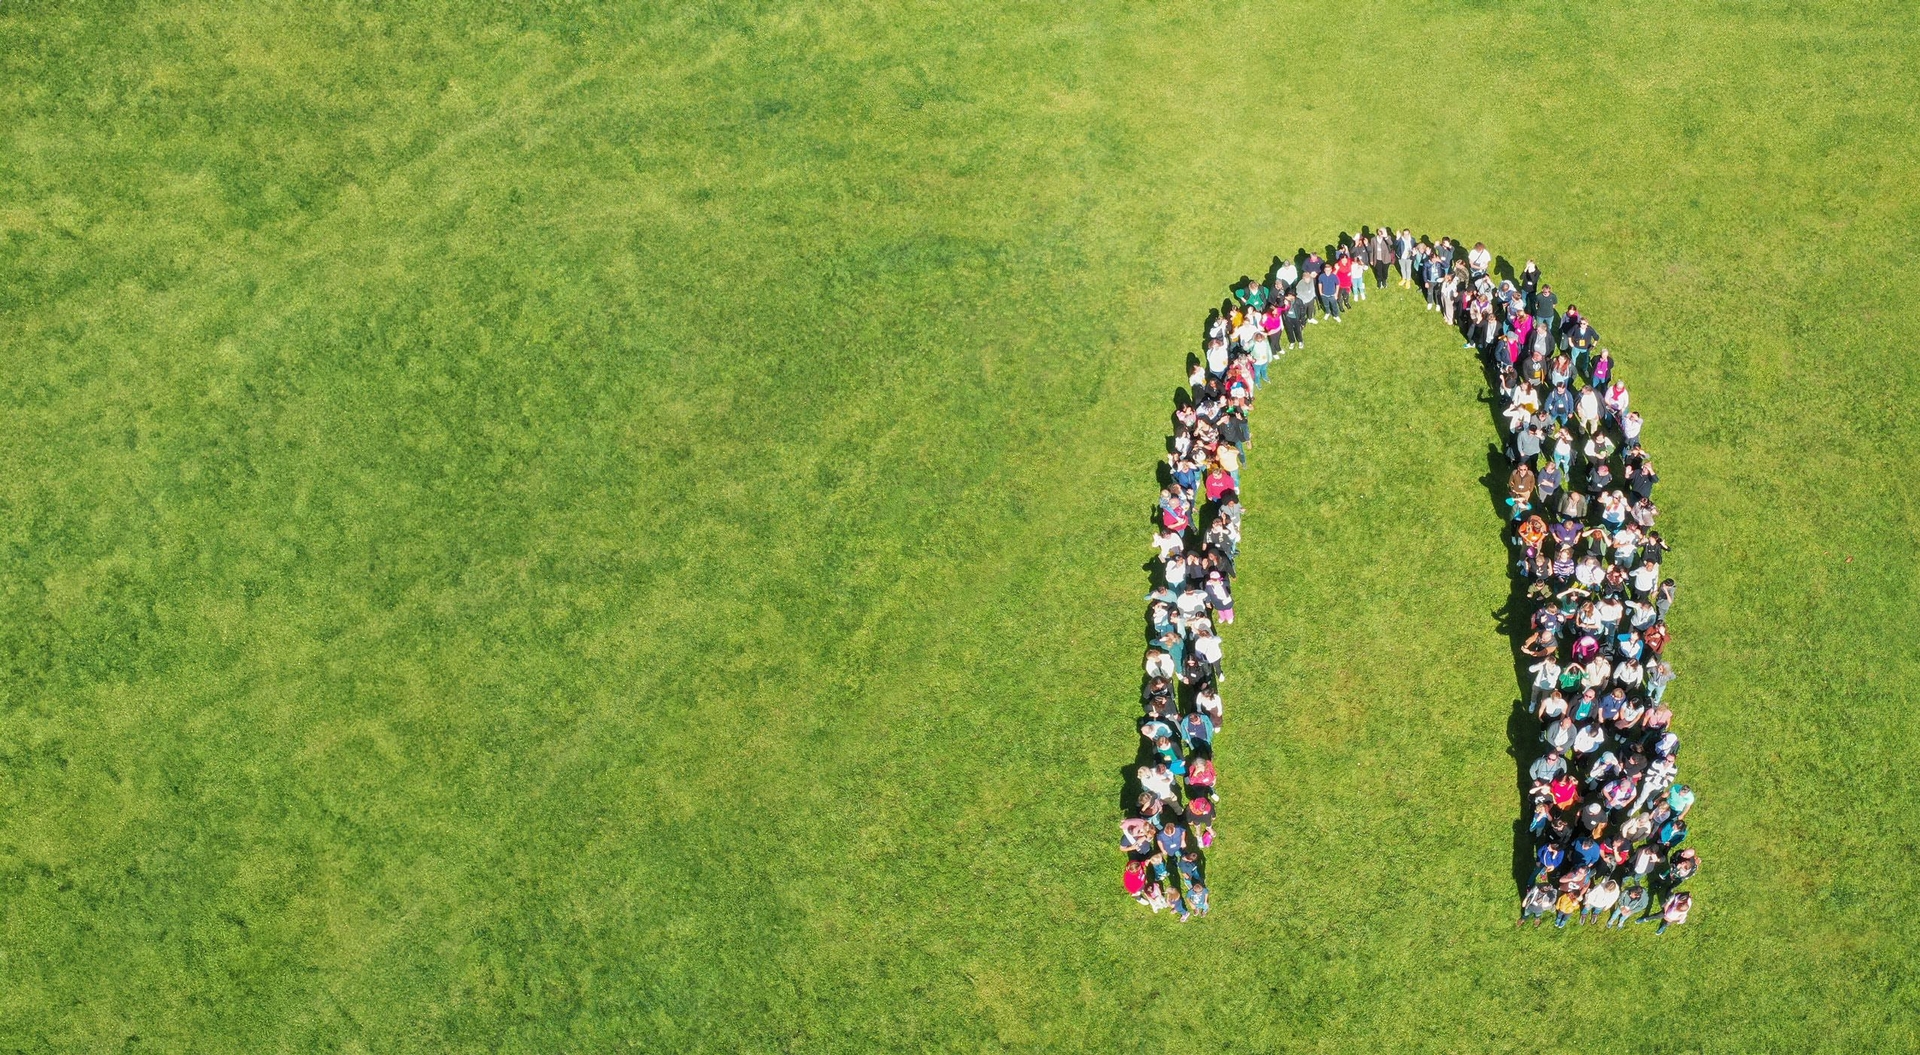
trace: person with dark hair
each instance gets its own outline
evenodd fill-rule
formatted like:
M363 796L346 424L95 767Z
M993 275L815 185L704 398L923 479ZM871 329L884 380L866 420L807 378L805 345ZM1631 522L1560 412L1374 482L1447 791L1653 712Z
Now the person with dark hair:
M1531 300L1532 310L1536 332L1547 333L1550 341L1556 320L1557 297L1550 284L1542 284Z
M1553 910L1556 900L1556 894L1552 886L1543 883L1531 886L1523 899L1521 916L1516 922L1516 927L1531 920L1536 927L1542 923L1547 913Z
M1644 911L1649 903L1649 895L1646 887L1640 884L1630 883L1621 888L1621 895L1605 926L1610 929L1624 928L1634 915Z
M1297 350L1303 348L1304 325L1306 320L1305 309L1300 300L1290 289L1280 304L1281 318L1285 334L1287 350Z
M1517 280L1495 281L1484 242L1463 253L1450 236L1431 243L1381 225L1319 253L1298 252L1299 265L1276 258L1267 283L1243 280L1206 320L1203 356L1192 357L1188 398L1177 399L1154 546L1161 569L1148 598L1149 649L1143 668L1140 758L1151 760L1127 791L1128 894L1188 919L1208 911L1199 854L1212 844L1217 795L1212 742L1220 725L1221 629L1234 623L1231 585L1240 531L1240 469L1251 438L1245 415L1279 351L1300 350L1315 302L1336 319L1362 299L1367 268L1381 290L1392 263L1483 357L1502 434L1511 559L1526 599L1527 710L1540 724L1545 753L1528 764L1527 812L1537 876L1523 898L1521 922L1555 910L1560 927L1573 915L1615 929L1656 902L1648 884L1664 896L1661 931L1686 921L1691 896L1673 892L1699 865L1693 850L1683 849L1694 792L1675 782L1678 742L1662 695L1673 674L1665 658L1673 580L1661 578L1666 549L1651 495L1657 480L1626 385L1586 314L1569 304L1562 321L1555 292L1530 259Z
M1383 292L1387 286L1387 277L1395 258L1395 247L1394 240L1385 228L1374 230L1370 244L1371 254L1371 265L1374 275L1374 286Z
M1337 322L1342 321L1341 316L1340 290L1341 290L1340 276L1333 269L1322 269L1316 277L1316 286L1323 311Z
M1655 934L1663 934L1669 927L1682 925L1687 922L1692 904L1692 894L1683 892L1670 896L1664 906Z

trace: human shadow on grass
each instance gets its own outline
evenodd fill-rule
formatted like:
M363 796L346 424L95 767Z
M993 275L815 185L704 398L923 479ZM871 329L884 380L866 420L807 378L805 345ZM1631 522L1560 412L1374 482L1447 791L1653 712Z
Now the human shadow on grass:
M1147 737L1147 724L1159 720L1177 724L1181 716L1195 709L1198 686L1186 683L1176 664L1175 677L1163 682L1154 678L1142 664L1138 710L1134 718L1135 759L1119 768L1118 808L1125 819L1146 815L1154 797L1143 785L1139 773L1161 762L1161 756ZM1159 641L1154 623L1152 596L1168 585L1164 564L1151 556L1141 564L1149 597L1142 618L1142 639L1149 656ZM1201 876L1205 876L1207 852L1199 846L1185 806L1176 800L1160 805L1160 821L1171 819L1186 831L1187 847L1194 852ZM1195 403L1195 393L1184 383L1173 390L1169 433L1178 432L1177 415ZM1196 510L1184 535L1189 541L1201 535L1199 526L1210 522L1219 504L1211 502ZM1176 483L1169 457L1159 458L1155 471L1157 489L1164 489ZM1201 343L1203 350L1206 331L1233 308L1230 298L1209 314L1202 328ZM1157 534L1163 525L1158 499L1147 512L1151 530ZM1194 757L1212 758L1211 744L1195 739L1191 747ZM1190 378L1203 362L1201 355L1190 352L1185 359L1186 376ZM1167 435L1162 455L1172 456L1176 449L1174 435ZM1237 286L1243 287L1255 281L1243 275ZM1185 656L1183 646L1173 654Z
M1531 809L1529 769L1539 755L1541 726L1527 705L1531 683L1528 657L1523 649L1531 631L1527 576L1511 548L1510 533L1514 526L1508 517L1508 478L1512 465L1502 444L1493 443L1486 452L1488 471L1481 481L1488 491L1490 503L1501 525L1509 594L1503 606L1491 613L1497 631L1508 637L1518 690L1508 715L1509 754L1515 765L1515 816L1512 835L1512 875L1517 895L1525 894L1534 873L1533 841L1529 823ZM1482 358L1488 377L1488 389L1479 399L1487 404L1497 436L1505 422L1496 397L1498 380L1489 360Z

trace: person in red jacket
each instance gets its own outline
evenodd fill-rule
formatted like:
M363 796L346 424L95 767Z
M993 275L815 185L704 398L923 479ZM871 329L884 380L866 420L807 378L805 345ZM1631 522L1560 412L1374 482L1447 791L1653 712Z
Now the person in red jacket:
M1148 880L1148 866L1145 860L1128 861L1123 874L1123 885L1127 893L1142 905L1148 905L1149 901L1145 892Z

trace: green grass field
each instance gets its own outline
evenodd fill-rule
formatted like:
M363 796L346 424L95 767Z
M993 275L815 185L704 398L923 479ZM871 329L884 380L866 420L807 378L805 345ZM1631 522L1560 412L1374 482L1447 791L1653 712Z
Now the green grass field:
M0 9L0 651L0 1048L11 1051L740 1051L1888 1052L1920 1050L1920 749L1919 374L1910 245L1920 214L1920 30L1906 5L1827 3L876 4L548 2L520 5L11 4ZM1531 257L1597 322L1646 416L1677 580L1674 704L1703 860L1694 921L1673 934L1513 931L1511 655L1492 615L1508 595L1496 518L1481 480L1492 430L1472 353L1399 292L1281 361L1258 409L1229 669L1213 916L1182 927L1119 892L1117 776L1132 752L1148 513L1168 400L1207 306L1273 255L1385 220Z

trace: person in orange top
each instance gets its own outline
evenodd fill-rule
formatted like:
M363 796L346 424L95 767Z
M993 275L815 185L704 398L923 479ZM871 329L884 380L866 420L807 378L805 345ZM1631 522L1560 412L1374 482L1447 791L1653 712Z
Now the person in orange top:
M1519 538L1528 549L1537 549L1545 538L1547 534L1547 528L1543 520L1538 514L1533 514L1523 523L1518 532Z

